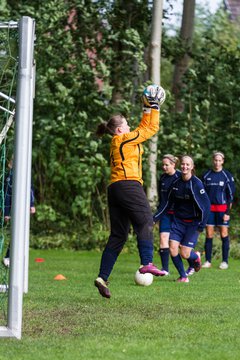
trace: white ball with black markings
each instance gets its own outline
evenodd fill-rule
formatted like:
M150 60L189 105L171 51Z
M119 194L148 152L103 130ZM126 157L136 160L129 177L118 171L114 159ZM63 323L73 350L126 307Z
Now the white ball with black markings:
M153 280L153 275L150 273L141 274L138 269L135 274L135 275L134 279L136 284L142 286L148 286L152 284Z
M150 106L154 104L158 104L159 106L163 104L166 98L166 94L165 91L160 85L152 84L153 85L148 85L144 90L142 96L143 104L146 106Z

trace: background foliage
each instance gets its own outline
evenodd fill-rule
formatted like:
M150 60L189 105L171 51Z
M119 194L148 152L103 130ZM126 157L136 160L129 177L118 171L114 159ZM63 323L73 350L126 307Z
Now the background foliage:
M94 134L98 123L107 119L112 113L121 112L128 117L133 127L137 124L141 113L140 94L148 77L148 45L150 40L151 22L151 2L144 0L86 1L56 0L46 1L7 1L1 2L2 14L6 20L17 20L22 16L32 16L36 21L36 32L35 55L37 67L36 94L34 105L33 162L33 174L36 197L37 212L32 221L32 246L37 247L71 247L77 249L101 248L107 237L108 219L106 196L109 174L108 158L109 146L109 139L98 140ZM181 94L185 106L183 114L174 113L171 93L173 68L176 61L183 51L178 35L170 36L167 27L163 25L161 80L163 86L167 89L167 100L161 111L161 130L159 134L159 174L161 170L161 156L168 151L177 155L188 153L194 157L198 176L211 165L211 154L213 150L222 150L226 155L226 168L233 172L239 189L239 168L235 155L239 153L240 145L239 129L240 125L240 115L239 28L228 20L226 13L219 11L213 16L206 15L202 10L198 10L195 25L195 32L190 67L184 78L185 86ZM145 184L149 180L146 160L144 167ZM145 158L149 150L145 145Z

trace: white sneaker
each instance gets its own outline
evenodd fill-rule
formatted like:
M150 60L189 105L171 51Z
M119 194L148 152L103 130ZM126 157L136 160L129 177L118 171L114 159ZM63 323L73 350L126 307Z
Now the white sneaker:
M228 269L228 263L226 262L222 262L219 267L219 268L223 270Z
M202 266L202 268L211 268L212 265L211 264L209 261L206 261Z
M189 267L186 271L186 275L189 276L193 275L195 273L195 269L193 267L189 266Z
M3 262L4 266L9 267L10 265L10 258L3 258Z
M8 285L4 284L0 284L0 293L4 293L8 291Z

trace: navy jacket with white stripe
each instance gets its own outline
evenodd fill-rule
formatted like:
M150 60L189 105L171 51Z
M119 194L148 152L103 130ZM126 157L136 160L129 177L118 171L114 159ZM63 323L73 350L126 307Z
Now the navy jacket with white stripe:
M210 201L203 184L201 180L197 177L193 175L188 181L184 181L182 177L173 182L172 186L169 190L168 194L168 198L165 204L160 204L158 209L153 218L154 222L160 221L161 217L166 211L174 206L174 215L178 218L185 220L195 220L199 221L198 226L198 230L202 232L206 224L210 211Z

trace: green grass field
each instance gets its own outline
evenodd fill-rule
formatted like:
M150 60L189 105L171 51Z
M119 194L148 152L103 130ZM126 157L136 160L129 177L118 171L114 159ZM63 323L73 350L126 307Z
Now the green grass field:
M155 278L151 287L139 287L134 284L134 275L138 265L138 255L121 254L110 278L110 288L113 296L110 300L102 298L93 284L98 271L101 254L96 252L46 251L30 250L29 292L24 296L23 331L21 340L5 338L0 339L1 346L0 359L45 360L63 359L68 360L79 359L118 360L122 359L133 360L166 360L201 359L208 360L240 359L240 322L239 318L240 306L240 263L236 260L230 260L230 268L224 271L218 269L219 261L213 263L212 269L202 269L199 273L192 276L189 284L176 283L177 273L171 264L171 276L164 278ZM68 279L61 281L53 280L58 273L63 275ZM33 260L39 256L46 260L42 263L37 263ZM160 264L157 254L155 254L155 264Z

